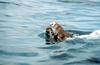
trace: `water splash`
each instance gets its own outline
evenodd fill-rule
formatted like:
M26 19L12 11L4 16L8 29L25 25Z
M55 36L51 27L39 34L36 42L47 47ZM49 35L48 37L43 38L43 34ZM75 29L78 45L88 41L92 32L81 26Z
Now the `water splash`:
M78 38L81 39L100 39L100 30L96 30L92 32L93 33L82 35L77 35L75 34L73 38L69 38L66 40L70 40Z

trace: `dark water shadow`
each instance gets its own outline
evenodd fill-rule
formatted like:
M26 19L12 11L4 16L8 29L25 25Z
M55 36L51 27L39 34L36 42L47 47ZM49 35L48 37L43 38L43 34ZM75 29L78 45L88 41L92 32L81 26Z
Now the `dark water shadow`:
M17 65L31 65L28 63L16 63L18 64L14 64Z
M90 58L83 60L79 61L75 61L67 63L62 64L65 65L73 65L74 64L79 65L83 64L81 65L87 65L85 64L90 65L100 65L100 58L90 57L92 58Z
M0 3L5 4L10 4L10 2L4 1L0 1Z
M34 52L19 52L21 53L17 52L10 52L2 50L0 50L0 55L4 55L15 56L20 56L31 57L38 56L38 53Z
M69 49L65 52L69 52L78 53L83 53L87 52L79 48L71 48Z
M17 5L21 5L13 2L5 1L4 1L0 1L1 4L10 4Z
M59 2L68 3L83 3L82 1L76 0L78 1L74 0L76 1L72 0L58 0Z
M38 36L41 38L45 39L45 33L40 33Z
M58 46L48 46L44 47L36 47L39 49L60 49L62 47Z
M36 61L39 62L46 62L50 60L38 60L40 61Z
M73 30L65 30L65 32L69 32L74 34L83 35L91 33L90 31L85 31Z
M31 5L27 5L27 4L20 3L9 1L0 1L0 4L5 4L9 5L10 4L20 6L33 7ZM9 16L8 14L7 16Z
M54 53L54 54L50 56L50 59L63 60L67 60L75 57L70 54L64 52L60 52L58 53Z
M84 60L91 63L93 63L100 64L100 58L92 57L91 58Z

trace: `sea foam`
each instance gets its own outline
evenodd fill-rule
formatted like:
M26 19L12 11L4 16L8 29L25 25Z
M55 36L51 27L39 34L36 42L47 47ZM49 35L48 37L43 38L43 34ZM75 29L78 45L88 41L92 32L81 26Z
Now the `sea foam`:
M74 35L74 37L73 38L69 38L66 40L70 40L78 38L83 39L100 39L100 30L96 30L90 33L91 34L81 35Z

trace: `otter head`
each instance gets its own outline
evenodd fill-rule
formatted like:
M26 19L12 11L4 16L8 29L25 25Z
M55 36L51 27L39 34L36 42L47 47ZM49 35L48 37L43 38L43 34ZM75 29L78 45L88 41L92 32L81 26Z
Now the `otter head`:
M51 44L57 42L62 41L66 39L66 37L70 37L70 34L69 33L65 33L63 29L58 23L54 22L53 22L46 28L45 35L46 44Z

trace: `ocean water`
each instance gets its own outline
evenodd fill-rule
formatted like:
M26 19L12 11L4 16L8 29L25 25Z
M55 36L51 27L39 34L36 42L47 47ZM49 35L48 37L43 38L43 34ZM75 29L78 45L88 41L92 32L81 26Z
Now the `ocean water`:
M0 0L0 65L100 65L100 0ZM74 34L74 37L66 40L57 44L47 45L45 44L44 33L45 28L49 25L50 22L54 21L54 20L61 24L65 31L68 31Z

